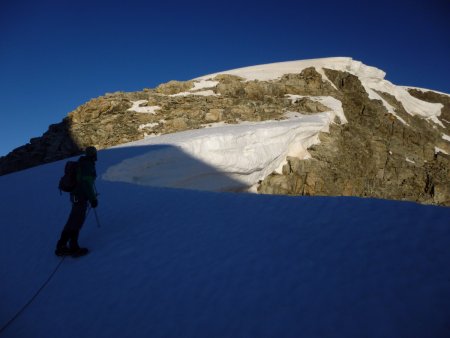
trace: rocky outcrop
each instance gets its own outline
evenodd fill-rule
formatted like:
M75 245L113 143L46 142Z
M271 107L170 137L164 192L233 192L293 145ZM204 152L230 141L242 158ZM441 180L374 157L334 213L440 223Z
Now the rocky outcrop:
M80 147L73 141L70 128L70 120L66 117L63 121L57 124L50 125L49 129L40 137L32 138L29 143L14 150L6 156L0 158L0 173L1 175L32 167L41 164L51 162L81 153Z
M258 188L259 193L304 195L362 196L406 200L450 206L450 142L442 136L450 134L450 96L434 92L409 89L411 95L423 101L442 104L440 124L409 114L392 93L378 91L379 100L371 98L358 77L349 72L324 68L324 74L319 73L313 66L296 73L286 74L274 80L248 80L235 75L221 74L213 78L214 83L196 87L196 81L172 81L154 88L132 93L117 92L93 99L74 110L61 122L51 126L42 137L31 139L30 143L13 151L0 159L0 175L79 154L86 146L93 145L101 149L151 136L204 127L212 123L222 122L232 124L242 121L258 121L284 119L287 112L300 112L304 114L313 114L331 110L318 97L328 96L341 101L347 123L332 124L329 133L320 134L320 143L308 149L312 158L304 159L289 157L281 172L273 173L261 181ZM388 111L382 99L395 109L395 115Z
M281 174L274 173L262 181L258 189L261 193L300 195L352 196L375 197L444 205L450 205L450 156L435 149L439 148L450 154L450 143L442 138L444 129L421 118L409 115L398 102L387 93L383 93L384 98L396 107L396 111L408 124L403 123L392 115L388 113L380 101L370 100L357 77L329 70L327 75L339 89L338 97L342 103L348 123L341 126L333 125L329 133L320 134L321 143L309 149L312 159L303 160L288 157ZM444 104L441 120L445 120L449 102L446 97L413 92L415 96L430 102L438 102Z

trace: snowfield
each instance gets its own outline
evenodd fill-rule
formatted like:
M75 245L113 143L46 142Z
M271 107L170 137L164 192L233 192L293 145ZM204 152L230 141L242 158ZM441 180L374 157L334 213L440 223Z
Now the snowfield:
M99 152L98 173L99 206L97 212L102 227L97 228L93 212L89 214L79 242L91 249L90 255L78 259L66 258L48 283L29 306L8 326L4 327L37 292L61 261L52 252L69 211L68 197L60 195L56 188L65 160L0 177L1 204L0 269L0 325L2 338L54 337L78 338L145 337L320 337L448 337L450 330L450 271L447 266L450 259L450 209L399 202L352 198L320 198L269 196L158 188L101 179L110 169L121 163L146 155L153 145L116 148ZM183 172L183 163L199 161L186 155L183 162L171 170Z

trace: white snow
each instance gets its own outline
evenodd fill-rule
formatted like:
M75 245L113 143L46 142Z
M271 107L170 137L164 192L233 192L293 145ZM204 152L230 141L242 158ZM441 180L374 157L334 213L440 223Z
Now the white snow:
M159 106L147 106L141 107L141 105L149 103L148 102L148 100L139 100L137 101L132 101L133 106L127 110L129 111L133 111L138 113L155 114L156 114L156 111L161 109L161 107Z
M318 132L328 132L330 123L334 120L334 114L329 112L312 115L306 115L296 114L297 118L280 121L270 121L254 123L241 123L236 125L214 126L209 128L170 134L130 143L119 147L144 147L149 150L139 156L127 159L120 163L110 167L103 176L105 180L135 183L143 185L199 189L221 191L240 190L250 187L274 171L279 170L285 162L287 156L293 156L303 159L310 157L307 150L311 145L319 143ZM186 158L196 159L194 161L186 161ZM182 173L177 167L183 166Z
M404 87L394 85L385 79L385 72L377 68L365 65L361 62L348 57L337 57L285 62L254 66L225 71L203 76L194 80L203 81L211 79L220 74L227 74L239 76L243 78L247 81L255 80L266 81L280 79L284 74L295 73L300 73L304 68L313 67L321 74L324 81L329 81L324 72L324 68L348 72L358 77L371 99L381 100L388 112L392 114L403 123L407 124L405 120L398 116L393 107L375 91L385 92L394 96L403 106L409 115L418 115L439 125L443 126L441 121L437 118L441 115L442 104L436 103L429 103L418 99L410 95Z
M102 175L111 166L150 151L144 147L123 147L99 151L97 167L98 173L99 206L96 210L102 228L97 227L93 211L89 213L80 235L80 244L92 250L89 255L78 259L66 258L49 282L34 299L0 335L5 338L54 337L74 338L245 337L325 337L348 338L371 337L447 337L450 308L450 245L450 209L409 203L368 199L272 196L205 192L148 187L102 180ZM64 169L65 160L0 177L1 214L0 260L0 330L31 300L61 261L52 252L70 210L68 196L61 196L55 186ZM183 174L185 161L173 169Z
M419 91L426 92L431 91L435 93L437 93L443 95L450 96L450 94L434 90L417 87L407 86L400 86L403 88L407 90L410 89L415 89Z
M220 94L216 94L213 90L208 88L213 88L217 86L219 83L218 81L214 81L205 79L200 79L202 80L196 81L194 83L194 87L190 89L186 92L181 92L176 94L168 95L172 97L185 96L193 95L204 96L220 96ZM202 89L208 89L206 90L200 90Z
M219 83L219 81L203 80L198 81L194 82L194 87L190 89L190 91L194 91L202 89L212 88L216 87Z
M220 94L216 94L213 90L205 90L205 91L187 92L182 92L175 94L168 95L172 97L185 96L193 95L202 96L220 96Z
M210 74L194 79L198 81L211 79L220 74L227 74L241 77L248 81L256 80L263 81L275 80L281 78L283 75L291 73L300 73L303 69L311 67L335 69L339 70L356 71L360 74L372 73L376 72L380 76L384 76L384 72L373 67L366 66L361 63L346 57L338 57L336 58L326 58L306 60L274 63L247 67Z
M340 122L340 124L344 124L348 123L348 122L345 116L342 105L342 102L330 96L306 96L306 98L308 98L314 101L319 102L325 106L331 109L331 111L335 113L339 118ZM305 97L300 95L287 94L286 96L290 98L292 103L294 103L299 100Z
M372 78L362 82L369 94L369 97L375 99L380 98L378 94L373 91L376 90L388 93L394 96L403 106L407 113L411 115L417 115L427 119L443 127L445 127L438 118L440 116L443 105L439 103L431 103L417 99L409 94L409 92L402 87L396 86L390 82L383 79ZM395 115L396 115L391 106L389 109L386 105L387 110Z
M448 155L448 154L449 153L444 150L438 147L435 147L435 154L440 153L442 153Z
M145 124L141 124L138 128L138 130L149 129L153 128L159 125L159 123L149 123Z
M449 136L445 134L443 134L442 138L445 140L450 142L450 136Z

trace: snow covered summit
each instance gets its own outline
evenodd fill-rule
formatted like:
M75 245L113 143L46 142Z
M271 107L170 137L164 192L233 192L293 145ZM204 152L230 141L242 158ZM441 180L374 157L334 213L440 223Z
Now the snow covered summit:
M241 77L248 81L258 80L263 81L275 80L283 77L284 75L301 73L304 69L312 67L322 76L322 80L327 82L336 89L335 85L327 76L324 69L329 69L352 74L358 78L371 99L377 100L381 100L388 111L401 121L406 123L401 117L397 115L394 107L377 92L386 92L395 97L403 106L408 113L412 115L416 115L427 118L440 125L444 126L438 118L444 105L440 103L431 103L418 99L410 94L406 88L393 85L393 84L385 79L385 72L377 68L365 65L361 62L348 57L336 57L334 58L326 58L296 61L284 62L247 67L213 74L200 77L197 80L201 82L212 79L216 76L222 74L227 74Z

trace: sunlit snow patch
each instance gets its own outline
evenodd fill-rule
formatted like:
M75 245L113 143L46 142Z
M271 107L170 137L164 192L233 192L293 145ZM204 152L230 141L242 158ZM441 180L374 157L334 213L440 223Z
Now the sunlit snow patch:
M319 102L320 103L327 107L334 112L339 119L340 120L340 124L344 124L348 123L347 119L346 119L342 105L342 102L330 96L303 96L299 95L287 94L286 96L290 99L292 103L294 103L303 98L307 98L313 101Z
M189 90L192 91L196 91L196 90L212 88L216 87L219 83L219 81L203 80L198 81L194 82L194 87Z
M450 94L449 94L442 92L434 90L417 87L405 86L399 86L407 90L413 89L411 90L416 90L420 91L424 93L431 91L431 92L440 94L441 95L450 96Z
M442 153L446 155L449 155L448 152L447 152L444 150L438 147L435 147L435 154Z
M326 112L308 116L297 114L296 118L280 121L270 121L255 123L248 122L236 125L219 126L203 129L159 136L122 145L118 147L130 147L145 146L149 147L148 153L126 160L109 168L102 177L106 180L133 183L142 185L222 191L238 190L250 187L280 167L285 161L287 156L293 156L303 159L310 157L307 150L310 146L319 143L319 132L328 132L329 125L334 119L334 113Z
M182 92L175 94L170 95L168 96L175 97L182 97L191 95L204 96L219 96L221 95L215 93L211 88L217 87L216 86L220 83L217 81L215 81L203 79L202 80L196 81L194 83L194 87L190 89L186 92Z
M419 116L431 121L443 127L445 127L438 118L441 114L441 111L444 106L439 103L430 103L416 98L409 94L407 90L402 87L396 86L390 82L381 78L374 78L363 79L362 83L369 94L369 98L382 100L387 110L405 123L397 114L391 106L374 91L376 90L382 92L388 93L396 98L397 101L401 102L407 113L413 116Z
M149 129L151 129L159 125L159 123L149 123L145 124L141 124L138 128L138 130Z
M181 92L176 94L168 95L172 97L187 96L191 95L204 96L219 96L221 95L217 94L212 90L203 90L205 91L189 92Z
M141 105L145 104L149 101L145 100L139 100L137 101L132 101L133 106L127 110L129 111L133 111L138 113L155 114L156 114L156 111L161 109L161 107L159 106L147 106L141 107Z

